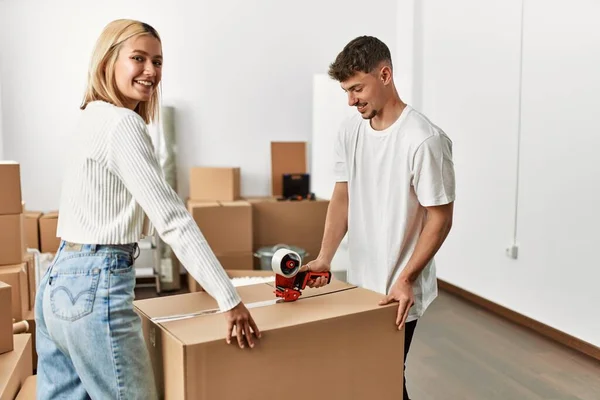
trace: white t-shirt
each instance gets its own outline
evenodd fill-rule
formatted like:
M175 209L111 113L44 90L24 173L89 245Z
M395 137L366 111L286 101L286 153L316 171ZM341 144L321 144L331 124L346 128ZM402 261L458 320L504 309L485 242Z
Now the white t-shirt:
M455 198L455 178L452 157L452 142L444 132L416 110L407 105L399 118L387 129L380 131L373 130L369 120L365 120L358 114L345 121L340 130L335 147L335 177L337 182L348 182L349 205L348 218L348 238L350 263L347 273L349 283L387 295L412 255L426 218L426 207L451 203ZM435 264L433 259L425 268L413 284L415 303L409 312L407 322L421 317L426 309L437 296L437 282Z

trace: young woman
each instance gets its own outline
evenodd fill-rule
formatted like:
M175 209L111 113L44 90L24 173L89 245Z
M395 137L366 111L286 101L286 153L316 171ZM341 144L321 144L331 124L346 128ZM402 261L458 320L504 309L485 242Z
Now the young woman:
M133 265L138 239L156 229L163 240L170 245L187 270L218 303L227 323L227 343L231 342L234 326L239 347L254 346L253 334L260 338L259 330L184 204L164 179L147 130L147 124L155 119L158 111L162 61L161 39L155 29L141 21L117 20L107 25L98 40L92 57L81 117L74 134L66 144L73 147L66 154L70 163L65 173L60 204L57 234L62 240L55 258L41 281L36 300L38 375L37 381L38 399L66 398L71 399L152 399L157 397L152 369L142 335L140 320L133 308L135 277Z

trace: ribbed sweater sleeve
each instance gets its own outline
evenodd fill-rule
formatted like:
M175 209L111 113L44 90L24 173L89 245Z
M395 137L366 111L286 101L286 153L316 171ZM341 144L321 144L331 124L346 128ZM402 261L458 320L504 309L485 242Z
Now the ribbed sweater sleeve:
M240 297L203 235L182 201L165 179L154 151L146 126L139 116L132 115L123 116L114 129L110 130L107 140L107 157L108 167L123 183L154 225L159 235L173 250L186 269L217 302L222 312L231 309L240 302Z

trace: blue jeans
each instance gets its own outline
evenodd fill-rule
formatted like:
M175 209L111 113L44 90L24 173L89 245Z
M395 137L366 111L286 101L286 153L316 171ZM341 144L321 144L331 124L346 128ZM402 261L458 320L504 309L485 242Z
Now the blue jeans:
M157 395L152 368L141 330L141 321L133 307L135 279L133 245L113 246L91 245L70 245L63 240L54 260L41 280L36 298L35 308L36 330L36 347L38 355L37 384L37 399L156 399Z

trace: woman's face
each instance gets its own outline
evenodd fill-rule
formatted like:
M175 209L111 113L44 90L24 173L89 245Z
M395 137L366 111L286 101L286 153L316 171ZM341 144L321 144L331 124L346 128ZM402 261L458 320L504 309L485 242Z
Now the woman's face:
M140 101L148 101L156 89L161 79L162 73L162 48L159 40L150 35L137 35L124 42L121 48L115 64L115 78L118 90L125 99L127 108L135 109Z

